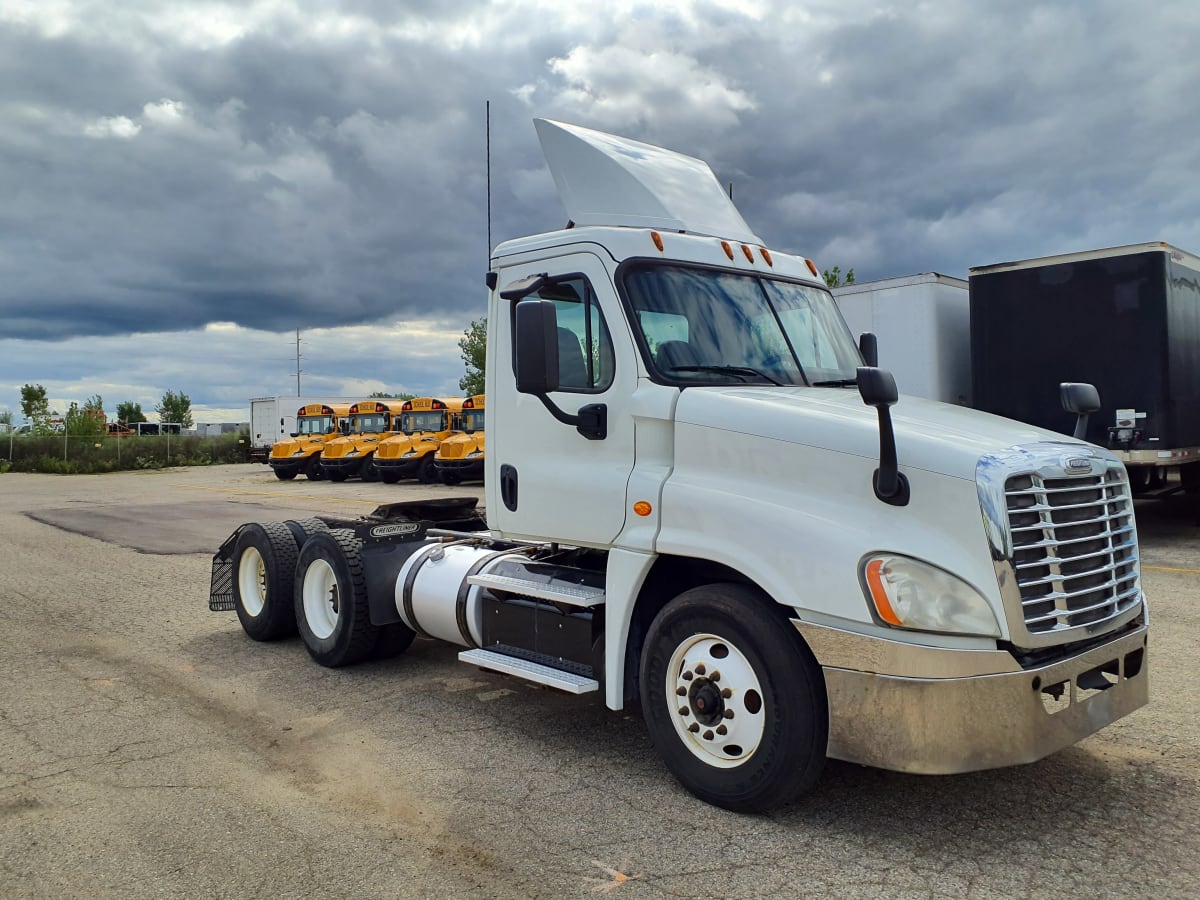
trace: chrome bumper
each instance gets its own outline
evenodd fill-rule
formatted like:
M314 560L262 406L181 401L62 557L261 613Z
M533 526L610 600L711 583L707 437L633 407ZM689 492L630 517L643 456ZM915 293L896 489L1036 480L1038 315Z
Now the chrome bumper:
M1148 703L1147 625L1067 659L1037 668L1020 670L1010 655L1001 651L960 651L921 647L844 632L793 620L822 665L828 696L830 727L827 756L891 770L922 774L952 774L1033 762L1074 743ZM1047 690L1062 686L1061 698L1055 701ZM852 668L844 667L853 655L861 661ZM995 663L992 674L977 672Z

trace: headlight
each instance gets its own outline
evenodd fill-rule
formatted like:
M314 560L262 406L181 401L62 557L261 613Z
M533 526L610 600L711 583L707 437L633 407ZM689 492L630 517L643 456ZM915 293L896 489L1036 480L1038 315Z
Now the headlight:
M402 454L402 458L410 458L416 456L416 451L411 450Z
M354 457L360 454L359 450L355 449L350 451L345 455L348 457Z
M291 456L293 457L302 456L305 452L302 448L301 450L297 450L292 453Z
M477 458L483 456L483 451L473 451L467 455L467 458Z
M864 559L862 573L868 596L879 618L887 624L907 629L1000 637L1000 630L993 611L984 597L966 582L943 570L911 558L893 555L879 555Z

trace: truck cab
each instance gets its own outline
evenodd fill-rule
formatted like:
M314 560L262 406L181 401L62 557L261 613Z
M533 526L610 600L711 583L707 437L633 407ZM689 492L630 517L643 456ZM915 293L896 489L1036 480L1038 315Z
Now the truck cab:
M259 526L242 526L214 558L210 606L237 610L252 638L263 616L298 628L309 653L322 665L346 665L422 634L456 644L462 662L576 694L598 694L613 711L637 702L665 768L702 800L738 811L768 810L813 788L828 757L912 773L954 773L1032 762L1090 735L1148 702L1148 620L1128 476L1114 453L1080 440L956 406L899 395L893 377L873 363L869 340L856 345L811 259L772 249L748 227L705 162L660 148L568 124L537 119L536 127L570 224L562 230L506 242L494 250L488 277L487 396L493 408L485 477L486 518L471 518L472 498L445 498L384 506L369 516L302 539L295 529L275 528L276 541L295 539L296 567L262 579L255 560L267 558ZM1099 404L1072 389L1079 414ZM264 582L285 592L274 601L261 593Z
M323 478L321 463L322 452L327 444L339 436L339 426L349 415L350 405L342 403L311 403L297 408L295 423L296 431L289 439L277 441L272 445L268 462L278 480L290 480L302 473L310 480L319 480Z
M460 409L456 431L439 442L434 458L434 465L438 478L447 485L456 485L462 481L483 479L485 470L485 395L481 394L464 399Z
M424 485L437 480L434 464L434 457L441 442L449 438L458 426L458 419L463 403L462 398L446 399L427 397L408 400L403 403L398 414L393 417L393 431L379 442L374 458L374 464L380 479L386 483L394 483L403 477L414 477Z
M373 458L379 442L391 429L394 409L399 403L371 400L356 402L349 407L349 414L343 423L341 436L331 439L322 451L321 466L323 474L332 481L341 482L355 475L369 482L377 477Z

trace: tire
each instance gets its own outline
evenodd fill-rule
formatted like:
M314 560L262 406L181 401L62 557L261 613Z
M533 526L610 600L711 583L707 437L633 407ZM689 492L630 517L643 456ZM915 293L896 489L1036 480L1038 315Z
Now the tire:
M340 667L359 662L372 654L378 640L379 628L370 623L366 580L359 551L361 544L347 528L314 533L301 548L295 571L294 613L300 634L311 656L324 667Z
M285 481L289 481L295 478L298 473L294 470L285 470L278 468L274 468L273 470L277 479Z
M806 645L788 622L768 606L772 600L741 584L712 584L688 590L669 603L652 622L646 637L641 664L640 697L650 738L666 765L684 787L702 800L736 812L762 812L789 802L813 788L824 766L828 735L827 699L820 669Z
M440 479L442 483L448 486L455 486L461 483L462 479L458 472L451 470L440 470Z
M378 473L374 465L373 456L364 459L358 471L359 478L365 482L373 482L378 480Z
M433 453L429 453L421 459L416 470L416 479L422 484L428 484L435 483L438 479L438 474L434 466L434 457Z
M399 655L406 651L413 642L416 635L403 621L378 627L378 635L376 643L371 655L375 659L388 659Z
M297 541L284 523L251 523L242 527L235 545L233 559L235 607L244 632L256 641L271 641L295 633L296 626L291 595L297 557Z
M325 473L328 479L336 483L346 482L348 476L347 472L336 470L327 470Z
M307 479L311 481L324 480L324 475L320 463L320 458L318 454L313 454L309 459L305 467L305 474Z
M388 469L376 469L379 479L386 484L395 484L400 480L400 475L396 471Z
M321 519L313 517L297 520L286 520L284 524L292 534L296 545L297 554L309 537L318 532L326 532L331 529Z

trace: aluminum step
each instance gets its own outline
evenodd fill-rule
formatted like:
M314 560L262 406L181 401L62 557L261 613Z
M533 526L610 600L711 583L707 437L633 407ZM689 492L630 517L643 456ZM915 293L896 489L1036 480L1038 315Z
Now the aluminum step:
M605 601L604 589L582 585L550 584L490 573L482 573L469 576L467 580L470 584L566 604L577 607L590 608L602 605Z
M507 674L575 694L582 694L598 690L599 684L596 680L506 655L483 649L474 649L460 652L458 657L460 661L472 664L482 668Z

